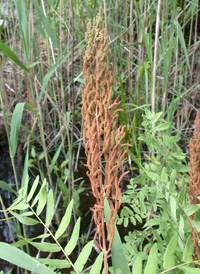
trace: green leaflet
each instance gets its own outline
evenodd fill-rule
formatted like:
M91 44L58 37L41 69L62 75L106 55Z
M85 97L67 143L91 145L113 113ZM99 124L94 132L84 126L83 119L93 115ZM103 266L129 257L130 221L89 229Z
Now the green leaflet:
M31 271L36 274L55 274L55 272L54 272L45 266L39 263L37 260L33 258L29 255L15 247L6 243L4 243L0 242L0 258L11 263L20 267L28 270Z
M144 274L156 274L157 270L158 253L158 249L157 244L156 242L151 249L147 262L147 264L145 268Z
M138 273L136 274L142 274L142 260L140 256L138 256L135 260L132 267L132 274Z
M165 252L164 257L163 267L166 269L168 269L174 266L175 264L175 252L177 247L178 241L178 234L175 234L171 239L169 243Z
M0 180L0 188L4 189L12 193L18 194L17 193L17 192L9 186L9 184L5 182Z
M48 226L49 226L52 220L54 211L54 201L53 192L51 188L48 194L47 207L46 220L45 225Z
M198 268L192 268L188 266L183 266L179 268L183 270L185 274L199 274L200 272Z
M32 218L24 216L22 216L12 211L10 211L11 214L19 220L19 222L25 225L35 225L39 223L40 222Z
M68 255L72 254L71 253L74 249L77 243L79 237L80 225L80 217L79 217L75 225L70 239L64 250L65 250L66 254Z
M183 253L183 261L185 262L189 262L193 261L193 255L192 257L194 250L192 239L192 236L190 235L187 240Z
M171 126L171 122L166 122L164 123L159 125L155 127L155 131L162 131L167 129Z
M190 205L188 205L184 206L184 210L187 216L191 216L193 214L199 209L199 206L194 204L195 205L192 204Z
M65 214L62 219L60 224L55 234L55 239L57 239L64 233L68 226L70 222L72 211L73 204L73 200L72 199L68 206L66 210Z
M46 181L41 188L41 191L39 193L38 200L38 204L36 212L38 216L40 215L46 204L47 200L47 194L46 185Z
M103 252L101 252L96 259L91 269L90 274L99 274L101 270L103 257Z
M44 187L46 191L46 178L45 178L41 187L38 193L34 199L31 205L32 209L34 206L38 201L40 199L41 193L42 192L44 191Z
M69 268L71 266L67 260L57 259L50 259L44 258L41 258L37 259L40 263L49 265L50 266L57 268Z
M60 247L57 244L45 242L34 242L30 241L27 239L24 240L26 241L33 246L39 250L45 252L58 252L60 251Z
M32 186L27 198L27 202L29 202L32 198L35 192L39 182L39 176L37 176Z
M85 245L78 257L74 265L75 267L78 271L82 271L84 266L88 259L90 255L92 249L93 243L93 241L91 241Z

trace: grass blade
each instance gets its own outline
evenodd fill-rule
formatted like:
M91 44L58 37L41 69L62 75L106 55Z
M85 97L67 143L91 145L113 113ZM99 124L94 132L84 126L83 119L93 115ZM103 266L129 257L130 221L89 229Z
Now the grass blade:
M41 274L54 274L56 273L49 269L45 266L41 264L36 260L24 252L13 246L9 245L10 244L0 242L0 258L11 263L28 270L34 272L32 273Z
M23 64L14 53L12 50L1 41L0 42L0 50L2 50L4 55L5 55L13 61L23 69L24 71L29 72L29 69L25 66Z
M11 154L14 159L17 149L18 142L19 130L21 125L22 117L23 112L25 103L18 103L15 108L14 111L11 122L11 131L10 135L11 147Z

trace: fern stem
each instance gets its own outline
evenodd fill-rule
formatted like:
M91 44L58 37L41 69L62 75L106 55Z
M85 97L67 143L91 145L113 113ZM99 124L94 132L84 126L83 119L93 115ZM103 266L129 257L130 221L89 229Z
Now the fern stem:
M79 274L78 270L76 268L64 250L60 244L50 230L40 218L35 212L32 208L27 200L22 196L25 201L34 215L46 230L51 236L60 249L61 251L64 255L70 264L71 266L77 274Z

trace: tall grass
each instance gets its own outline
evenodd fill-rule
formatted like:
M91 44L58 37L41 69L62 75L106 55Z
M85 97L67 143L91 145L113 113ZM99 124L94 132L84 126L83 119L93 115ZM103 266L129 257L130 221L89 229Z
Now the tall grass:
M64 207L79 191L79 186L75 184L74 168L80 160L79 156L82 145L82 132L81 101L84 83L82 68L82 62L86 44L84 36L88 19L93 20L101 6L104 12L108 32L110 53L106 66L114 65L113 89L114 97L120 94L123 112L119 114L119 123L126 126L126 133L125 142L133 144L128 150L129 160L127 164L130 169L138 169L141 165L146 149L137 138L143 130L142 117L145 108L157 112L162 111L162 117L172 125L167 129L168 133L184 137L191 134L194 118L194 112L198 111L200 103L199 92L199 58L200 52L198 36L199 5L198 0L186 1L171 0L161 1L143 0L117 1L109 0L101 1L97 0L51 1L38 1L10 0L3 4L0 13L2 18L5 22L4 27L0 29L1 40L0 44L1 56L0 72L1 78L1 107L0 128L7 133L11 157L16 180L16 189L22 184L18 181L15 166L16 149L10 139L14 138L17 146L19 141L23 143L27 153L25 164L25 171L40 174L41 179L47 177L50 186L54 191L54 197L58 203L63 200ZM22 126L16 130L12 117L15 109L25 103L20 118ZM58 211L57 222L61 219ZM10 136L11 131L15 137Z

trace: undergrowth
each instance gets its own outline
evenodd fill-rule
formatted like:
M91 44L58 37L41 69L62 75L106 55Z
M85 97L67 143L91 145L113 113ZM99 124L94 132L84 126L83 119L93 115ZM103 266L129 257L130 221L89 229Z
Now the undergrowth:
M0 186L11 198L11 204L6 207L4 197L0 193L1 221L6 223L12 240L8 243L0 241L0 258L9 262L12 267L9 271L2 268L2 273L63 273L67 270L71 273L158 274L170 273L185 274L199 273L199 177L198 173L199 157L199 120L198 115L200 103L199 82L199 0L135 1L100 1L92 0L57 1L16 0L1 2L0 19L0 103L0 135L7 139L14 179L11 185L2 178ZM81 195L93 197L85 175L86 170L83 166L87 161L83 150L98 143L101 158L91 159L89 150L87 151L88 161L87 165L91 170L95 165L96 169L89 174L95 177L100 170L103 183L108 173L121 182L120 174L125 175L120 185L104 184L98 188L97 207L93 208L96 227L91 216L88 225L84 223L89 210L94 204L88 205L87 213L82 216ZM102 88L109 89L109 102L100 99L104 104L104 111L99 113L103 119L95 116L94 121L104 121L103 130L96 140L95 133L98 129L90 119L91 127L87 126L88 121L84 122L83 111L89 120L89 103L85 105L81 114L82 98L97 104L97 98L92 94L89 98L82 96L84 88L89 93L90 89L89 78L97 72L107 76L93 83L93 89L102 92ZM106 54L96 57L99 49L92 49L96 44L94 38L100 33L95 33L90 42L92 51L88 63L90 67L88 79L83 69L83 58L88 40L85 36L88 21L94 22L100 8L104 12L99 27L104 28L104 49ZM111 159L112 147L105 151L104 142L115 145L111 140L116 135L117 129L122 127L124 143L127 150L128 159L122 163L125 152L122 144L118 144L121 152ZM100 225L103 232L104 222L112 225L112 231L108 224L108 243L104 243L104 250L108 250L108 271L106 260L102 263L104 254L98 248L97 241L101 240ZM118 119L109 107L110 102L115 102L118 113ZM39 233L34 237L28 237L28 227ZM103 64L100 70L95 69L94 63L100 64L104 55ZM83 224L88 228L80 234ZM113 124L108 135L109 121ZM93 177L92 183L93 191L96 186ZM82 143L83 132L87 136ZM92 137L94 142L87 142ZM122 205L119 210L122 194ZM115 169L109 168L111 163ZM101 223L97 217L101 216Z

